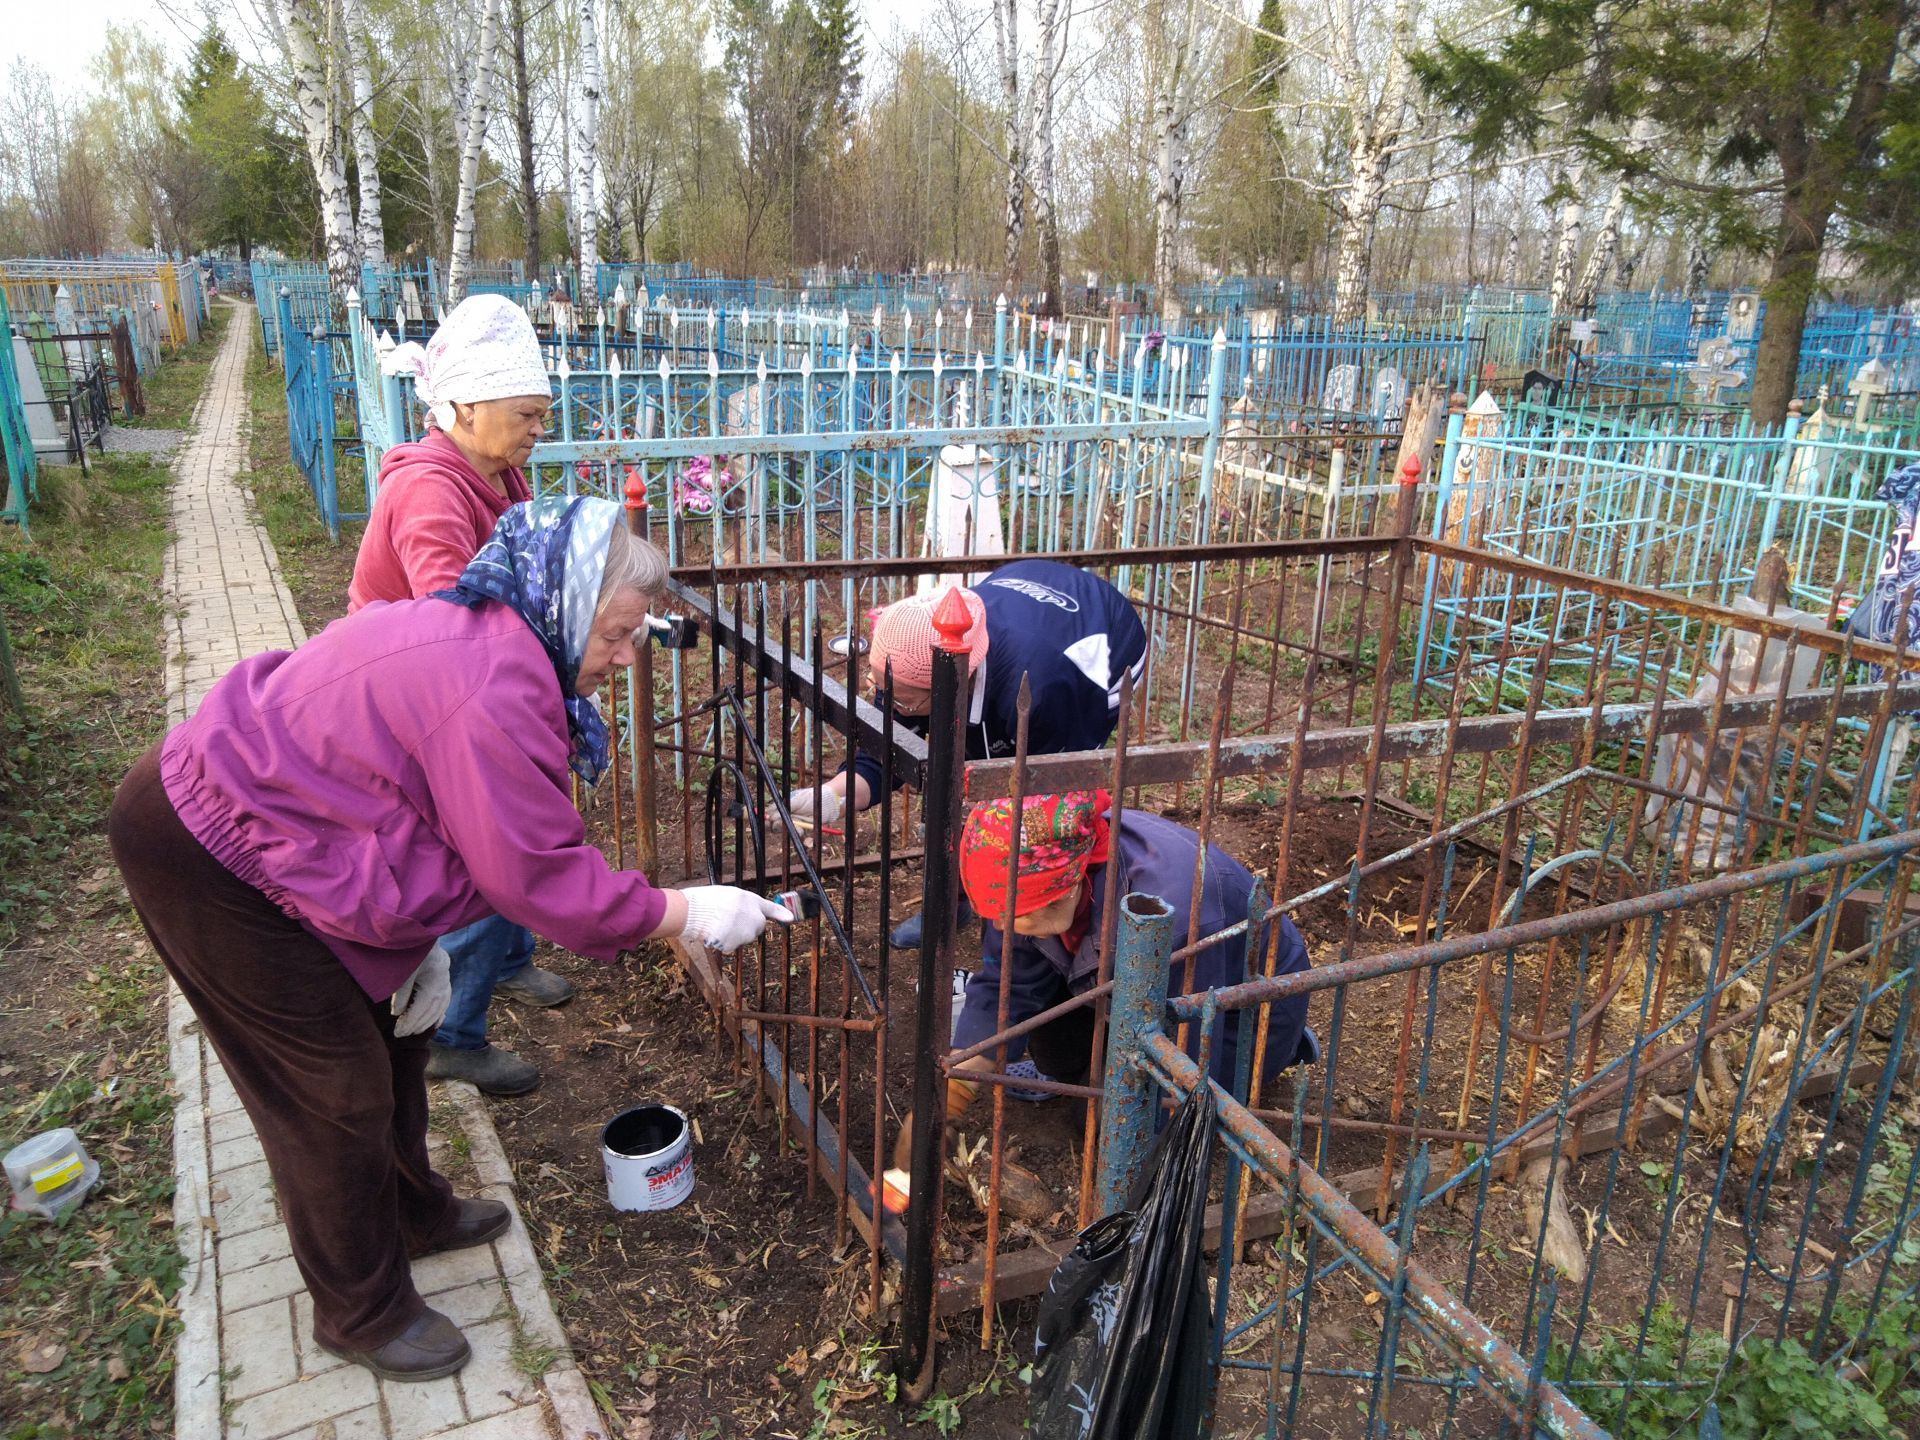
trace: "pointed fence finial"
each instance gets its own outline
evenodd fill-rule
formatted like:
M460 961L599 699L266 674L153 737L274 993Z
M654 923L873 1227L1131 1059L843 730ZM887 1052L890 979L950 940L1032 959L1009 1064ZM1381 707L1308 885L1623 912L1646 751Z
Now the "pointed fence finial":
M933 625L939 637L938 642L940 648L952 652L965 652L968 648L965 637L973 622L972 614L960 596L959 587L950 587L936 607L933 617Z

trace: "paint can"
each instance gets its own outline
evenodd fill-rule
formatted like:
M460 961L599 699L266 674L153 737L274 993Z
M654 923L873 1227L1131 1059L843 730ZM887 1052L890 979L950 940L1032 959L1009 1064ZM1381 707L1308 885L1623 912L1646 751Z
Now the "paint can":
M688 1197L693 1188L694 1174L690 1130L685 1113L668 1105L645 1105L622 1112L607 1123L602 1133L602 1150L610 1203L618 1211L656 1211L674 1208Z

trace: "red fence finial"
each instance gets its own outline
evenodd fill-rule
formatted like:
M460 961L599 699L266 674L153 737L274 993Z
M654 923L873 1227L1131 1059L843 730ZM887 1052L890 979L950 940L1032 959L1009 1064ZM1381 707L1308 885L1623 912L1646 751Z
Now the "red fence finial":
M646 512L648 508L646 479L638 466L628 469L625 486L625 505L629 530L644 537L647 531L648 519Z
M956 587L950 587L936 608L933 617L933 625L938 634L940 647L949 651L965 651L969 648L965 638L973 622L973 617Z
M1417 486L1419 482L1421 463L1418 454L1410 452L1402 463L1400 471L1400 484L1404 486Z

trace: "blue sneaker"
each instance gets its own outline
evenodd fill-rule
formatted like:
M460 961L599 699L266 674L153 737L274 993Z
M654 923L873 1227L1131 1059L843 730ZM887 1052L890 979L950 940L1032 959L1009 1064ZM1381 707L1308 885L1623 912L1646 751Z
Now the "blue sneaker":
M1023 1058L1008 1065L1006 1073L1013 1077L1023 1079L1045 1079L1031 1058ZM1053 1092L1008 1086L1008 1093L1014 1099L1029 1103L1039 1103L1055 1098Z

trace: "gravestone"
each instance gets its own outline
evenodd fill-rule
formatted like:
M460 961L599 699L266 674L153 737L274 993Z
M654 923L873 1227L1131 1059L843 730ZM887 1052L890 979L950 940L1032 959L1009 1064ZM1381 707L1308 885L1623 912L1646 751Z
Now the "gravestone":
M1348 363L1330 367L1323 385L1321 409L1351 413L1358 411L1362 369L1356 364Z
M1395 367L1388 365L1376 373L1371 392L1371 414L1380 420L1388 421L1401 419L1406 413L1409 385L1404 375Z
M64 459L67 452L66 441L55 418L29 343L24 337L16 335L12 337L14 367L27 420L29 433L36 455Z
M1730 296L1728 303L1728 336L1733 339L1744 341L1753 339L1757 329L1759 314L1759 295L1749 292L1740 292Z

